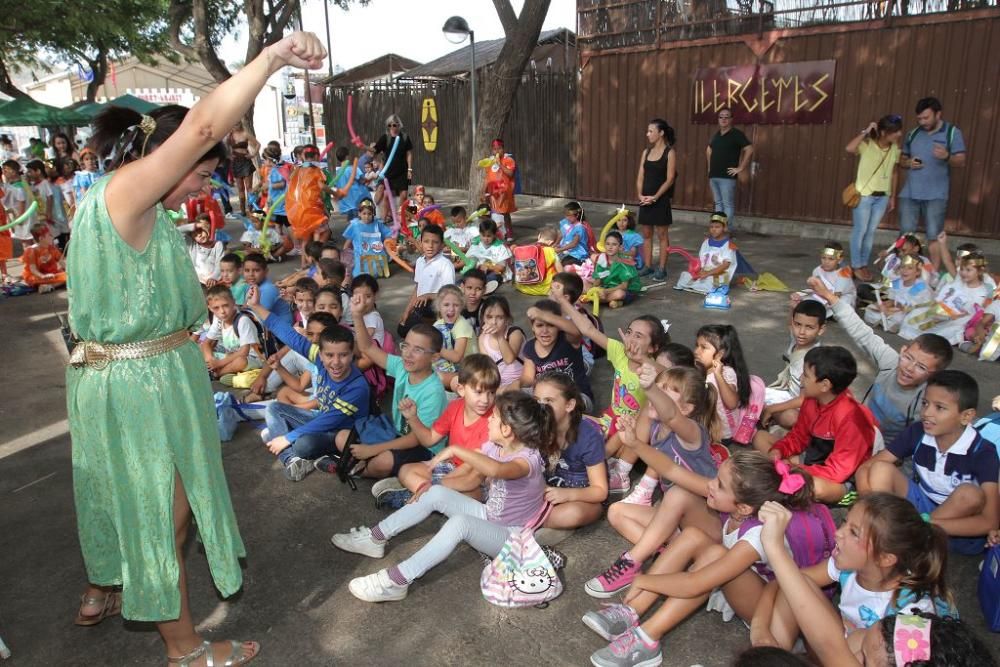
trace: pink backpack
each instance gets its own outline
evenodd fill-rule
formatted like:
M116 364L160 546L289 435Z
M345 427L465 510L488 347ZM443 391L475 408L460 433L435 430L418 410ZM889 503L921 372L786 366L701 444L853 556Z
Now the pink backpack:
M536 518L518 531L512 532L496 557L483 570L480 583L483 596L489 603L504 607L525 607L534 606L543 608L562 593L563 585L553 564L534 538L534 532L543 525L551 510L552 505L547 502Z
M836 527L831 514L826 505L814 503L809 510L795 510L785 532L793 559L799 568L809 567L830 558L835 545L835 537ZM761 521L755 516L744 521L737 534L741 537L751 528L762 525ZM760 562L753 566L756 572L769 581L774 579L774 573Z
M383 401L384 397L392 394L394 383L394 378L388 376L383 369L374 364L366 370L362 372L371 387L371 403L373 406L379 404ZM397 354L397 349L390 331L385 330L384 346L379 346L388 354ZM378 346L378 342L373 340L373 343Z
M749 445L757 429L757 425L764 408L764 401L766 386L763 380L759 376L751 375L750 380L751 389L748 405L740 411L734 411L729 416L729 425L733 442L744 445Z

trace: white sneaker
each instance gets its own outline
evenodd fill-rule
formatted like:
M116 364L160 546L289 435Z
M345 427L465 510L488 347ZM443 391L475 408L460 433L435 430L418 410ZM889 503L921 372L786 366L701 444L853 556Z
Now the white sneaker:
M39 286L37 290L39 294L44 294L49 293L55 290L55 286L50 284L43 284Z
M389 578L387 570L383 569L376 573L353 579L349 582L349 590L355 597L364 601L371 602L399 601L406 597L408 590L408 586L400 586L396 584Z
M628 504L634 504L646 506L652 506L654 494L655 489L655 485L651 487L646 485L640 480L631 491L621 502ZM643 480L647 479L644 476Z
M383 558L385 549L385 542L378 542L372 536L371 529L367 527L357 527L351 529L349 533L336 534L332 536L331 541L334 546L346 551L363 555L374 558Z
M378 481L373 484L371 491L373 497L377 498L384 492L399 490L405 489L397 477L390 477Z
M269 429L265 428L260 431L260 437L265 445L271 440Z

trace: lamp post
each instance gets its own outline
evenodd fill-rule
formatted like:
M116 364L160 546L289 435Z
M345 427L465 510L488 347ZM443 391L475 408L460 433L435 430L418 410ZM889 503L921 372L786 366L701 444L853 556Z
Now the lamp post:
M476 96L476 76L474 32L464 18L459 16L451 16L445 23L442 30L449 42L460 45L468 35L470 41L471 61L470 79L471 83L471 118L472 140L470 147L470 155L474 148L477 125Z

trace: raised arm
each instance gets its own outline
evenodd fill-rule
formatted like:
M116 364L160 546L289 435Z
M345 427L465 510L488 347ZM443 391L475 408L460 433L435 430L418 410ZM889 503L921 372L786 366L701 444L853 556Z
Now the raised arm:
M559 318L545 312L540 313L544 320L572 335L574 333L579 336L588 338L595 344L605 350L608 345L608 336L599 330L584 313L578 311L563 294L557 294L553 292L549 297L554 301L559 304L565 317ZM572 323L572 331L567 330L561 323Z
M527 312L528 320L540 319L564 332L572 345L579 345L582 339L581 333L574 322L558 315L534 307L530 307Z
M352 296L350 303L350 309L355 326L354 330L356 343L358 350L374 363L384 370L387 366L388 355L384 350L374 343L371 336L363 322L364 316L360 294Z
M143 219L146 213L177 186L203 155L224 138L251 105L270 75L286 66L319 68L326 51L312 33L295 33L264 49L259 56L194 106L186 115L177 130L149 154L118 169L106 189L106 205L115 228L125 241L134 247L143 248L152 227L152 219ZM207 181L212 175L207 169L205 174L198 174Z

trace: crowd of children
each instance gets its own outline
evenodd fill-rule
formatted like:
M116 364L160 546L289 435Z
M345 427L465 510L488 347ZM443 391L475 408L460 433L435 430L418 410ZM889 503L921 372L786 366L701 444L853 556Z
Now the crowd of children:
M569 203L559 224L540 228L535 245L512 244L508 220L453 206L449 222L423 189L380 220L379 156L369 154L361 167L341 148L323 172L317 147L304 146L298 163L285 163L279 146L268 144L239 247L230 249L207 213L178 225L205 293L208 321L196 335L211 379L245 391L241 415L264 422L259 435L293 483L318 470L348 481L371 478L378 507L394 511L381 521L332 536L334 547L382 559L388 542L437 511L448 519L432 540L405 560L349 582L351 594L367 602L402 600L412 584L464 543L493 559L520 527L538 524L558 535L606 517L630 546L584 586L596 598L624 597L584 616L582 622L609 643L590 658L599 667L653 666L662 663L661 639L699 607L744 619L753 645L792 650L801 636L818 655L892 656L891 633L915 617L936 629L936 649L971 639L956 614L944 573L948 550L978 555L1000 527L997 447L973 428L979 396L975 379L947 367L955 347L997 355L995 285L977 248L961 248L935 268L909 236L885 255L883 282L858 290L837 242L825 243L807 291L793 295L784 368L770 386L752 372L735 326L704 324L688 346L671 340L665 320L641 313L610 337L598 317L599 304L622 308L641 298L642 240L628 211L598 241L579 203ZM68 242L73 203L86 195L97 165L85 151L77 172L29 162L26 182L16 161L3 163L5 215L24 215L33 200L39 206L13 236L26 242L23 281L42 292L65 283L60 249ZM731 283L740 259L723 213L714 213L697 259L679 278L676 288L707 294ZM378 311L379 282L395 265L412 270L413 287L394 333ZM850 392L859 368L851 350L819 343L833 319L879 369L861 401ZM599 413L590 375L601 357L614 369L608 408ZM269 263L300 254L301 268L276 284L268 278ZM507 286L536 300L520 320L503 294ZM898 332L908 341L897 353L872 327ZM812 592L815 586L840 588L839 606ZM838 529L827 506L851 507ZM843 631L823 632L838 611ZM0 269L11 255L0 235ZM903 475L898 464L912 458L913 476Z

